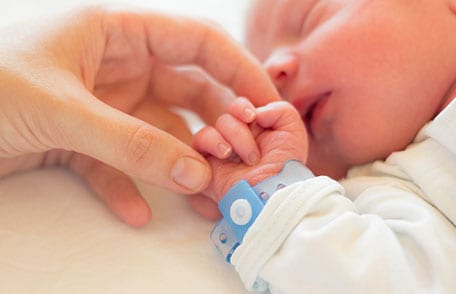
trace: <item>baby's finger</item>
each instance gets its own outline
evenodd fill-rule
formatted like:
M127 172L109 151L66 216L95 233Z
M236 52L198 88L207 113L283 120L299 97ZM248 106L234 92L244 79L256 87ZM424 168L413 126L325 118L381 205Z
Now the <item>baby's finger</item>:
M222 135L229 143L238 156L242 159L242 161L249 165L254 165L258 163L260 159L260 152L256 142L250 130L249 126L244 123L233 116L229 114L225 114L220 116L216 123L216 127Z
M220 159L225 159L231 156L232 152L232 148L228 142L224 138L215 128L208 126L202 129L194 135L192 145L194 149L201 153L205 154L209 154L216 157Z
M238 97L240 98L235 99L228 109L228 112L235 117L245 123L250 123L254 121L256 117L256 113L255 108L251 102L246 98L242 97Z
M256 123L263 128L271 128L275 130L294 131L305 129L303 123L299 113L290 103L283 101L273 102L265 106L257 108L257 116Z

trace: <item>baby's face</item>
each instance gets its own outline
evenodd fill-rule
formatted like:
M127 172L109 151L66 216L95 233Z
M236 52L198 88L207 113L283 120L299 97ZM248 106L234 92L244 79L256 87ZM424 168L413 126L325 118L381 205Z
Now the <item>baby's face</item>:
M248 18L247 45L264 64L283 98L294 104L301 114L309 133L309 166L318 174L327 174L337 178L343 176L349 167L385 157L393 151L403 149L414 137L419 129L437 113L453 80L444 58L450 54L442 41L446 39L451 15L442 1L358 0L255 0Z

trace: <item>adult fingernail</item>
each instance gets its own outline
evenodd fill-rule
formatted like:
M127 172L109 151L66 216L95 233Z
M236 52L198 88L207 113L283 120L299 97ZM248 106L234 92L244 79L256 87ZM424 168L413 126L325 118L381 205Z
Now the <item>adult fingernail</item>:
M193 158L189 157L182 157L177 161L173 167L171 172L171 176L174 182L179 185L189 190L194 191L200 191L202 187L206 182L209 175L209 171L206 165L199 161Z

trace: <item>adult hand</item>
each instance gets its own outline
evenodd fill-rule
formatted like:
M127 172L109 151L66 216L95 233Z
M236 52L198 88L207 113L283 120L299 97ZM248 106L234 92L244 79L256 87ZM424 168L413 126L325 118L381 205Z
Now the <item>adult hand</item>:
M0 175L45 165L66 164L85 178L91 187L123 221L135 226L143 225L149 221L151 213L146 203L127 174L149 183L181 193L194 193L202 190L208 185L211 175L209 166L204 158L183 142L160 128L176 130L177 137L189 137L189 132L174 125L183 125L182 121L176 116L160 110L154 104L162 104L166 110L171 105L187 108L201 114L204 119L210 120L216 117L232 97L233 93L251 98L258 105L277 99L277 93L259 64L223 32L212 25L185 18L169 16L150 12L144 13L113 10L101 7L92 7L70 13L52 20L3 29L0 47ZM179 65L192 65L201 69L196 71L175 67Z

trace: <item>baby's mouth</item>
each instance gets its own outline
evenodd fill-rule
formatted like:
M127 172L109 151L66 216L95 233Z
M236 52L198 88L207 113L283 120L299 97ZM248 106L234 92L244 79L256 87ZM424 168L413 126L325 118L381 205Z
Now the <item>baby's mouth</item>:
M311 122L313 117L314 111L318 103L318 100L313 103L312 103L304 114L301 114L302 119L307 127L308 126L309 126Z
M297 99L292 102L292 103L296 108L301 115L301 117L307 128L309 133L312 134L314 124L315 124L320 112L328 98L331 94L331 92L324 92L324 93L310 97Z

